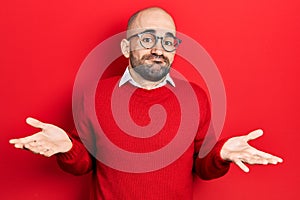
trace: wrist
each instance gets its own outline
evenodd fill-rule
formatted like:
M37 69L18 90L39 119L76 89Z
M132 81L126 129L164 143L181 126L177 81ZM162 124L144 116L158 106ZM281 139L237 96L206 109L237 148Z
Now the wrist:
M227 140L223 145L220 151L220 155L221 159L223 159L225 161L231 161L229 158L228 154L229 154L227 149L226 148L226 143L229 141Z

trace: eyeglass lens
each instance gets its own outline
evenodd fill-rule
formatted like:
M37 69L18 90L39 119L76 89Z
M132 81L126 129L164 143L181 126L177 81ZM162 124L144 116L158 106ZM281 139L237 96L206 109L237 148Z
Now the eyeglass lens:
M155 40L159 39L154 34L148 33L143 33L145 34L141 34L140 39L141 45L145 48L152 48L156 45L157 41ZM165 36L164 38L163 36L161 43L163 47L166 51L174 51L178 45L178 43L177 39L171 36Z

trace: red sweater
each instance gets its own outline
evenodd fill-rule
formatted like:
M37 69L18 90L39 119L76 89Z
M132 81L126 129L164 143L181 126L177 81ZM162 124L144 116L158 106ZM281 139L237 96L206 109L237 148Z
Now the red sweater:
M84 115L78 125L81 135L80 140L76 132L69 135L73 142L73 147L69 152L57 155L57 159L58 163L62 169L72 174L79 175L93 172L93 181L90 191L92 200L108 199L119 200L166 200L181 199L185 200L192 199L193 191L193 173L204 179L210 179L217 178L224 175L229 170L229 162L223 161L220 156L220 150L225 141L223 140L219 141L205 158L199 159L197 156L210 122L210 106L206 95L204 91L195 85L192 86L197 96L200 111L200 119L198 125L198 130L194 139L178 159L164 167L153 171L136 173L134 172L125 172L106 165L96 159L91 155L97 155L103 146L101 142L100 134L95 131L94 123L88 116ZM115 77L100 81L96 94L95 101L95 109L97 118L103 131L108 139L117 146L127 151L141 153L152 152L160 149L169 144L177 133L181 118L180 104L170 89L166 86L151 90L137 88L132 95L129 102L129 112L132 119L135 123L141 126L145 126L150 123L149 110L155 103L163 106L167 114L167 118L163 127L158 133L148 138L134 137L125 133L119 128L114 119L111 109L111 95L120 77ZM115 89L125 93L134 87L129 83ZM87 110L88 105L84 102L85 97L83 97L83 102L78 106L82 106L82 110ZM122 163L121 158L114 155L107 155L107 159L118 159ZM175 79L176 88L179 90L183 82ZM90 147L84 146L81 140Z

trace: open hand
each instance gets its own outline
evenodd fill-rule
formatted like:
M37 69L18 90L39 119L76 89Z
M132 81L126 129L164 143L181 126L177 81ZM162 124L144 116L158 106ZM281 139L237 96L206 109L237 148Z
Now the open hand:
M233 162L245 172L249 172L249 168L243 163L254 164L265 164L263 165L271 164L275 164L283 162L284 161L280 158L256 149L248 144L248 141L255 139L263 135L263 131L260 129L254 131L249 133L248 135L230 138L223 146L221 150L221 157L225 160L231 161Z
M26 120L27 124L28 124L36 128L40 128L42 130L41 131L35 134L23 138L15 139L11 139L9 142L15 146L16 148L25 149L29 150L35 153L38 153L47 157L49 157L57 153L62 153L66 152L70 150L72 146L72 143L65 131L55 125L44 123L32 118L27 118Z

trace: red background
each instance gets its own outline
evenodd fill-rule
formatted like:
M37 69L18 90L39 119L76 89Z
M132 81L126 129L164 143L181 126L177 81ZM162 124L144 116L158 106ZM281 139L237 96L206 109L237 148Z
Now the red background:
M299 85L297 79L300 71L299 40L300 29L299 14L300 5L297 0L233 0L223 1L219 0L201 1L161 1L153 0L151 4L140 0L103 2L94 0L65 0L57 1L12 0L0 2L0 92L1 96L0 153L0 199L29 200L39 199L76 200L86 199L88 188L87 182L90 176L76 177L68 174L59 169L54 158L46 158L13 148L8 142L9 138L22 137L37 131L25 124L25 117L32 116L46 122L53 123L66 129L72 126L71 98L74 79L82 61L95 46L110 36L126 29L127 18L138 9L154 5L159 5L171 13L175 19L179 31L190 36L202 44L215 61L221 73L226 87L228 106L225 125L222 137L243 134L257 128L262 128L265 132L264 136L250 144L283 157L284 163L277 166L250 166L250 173L246 174L233 165L228 174L220 179L209 181L196 180L195 199L232 199L236 200L243 199L297 199L296 190L299 186L300 174L298 170L299 162L297 156L300 137L298 133L299 115Z

